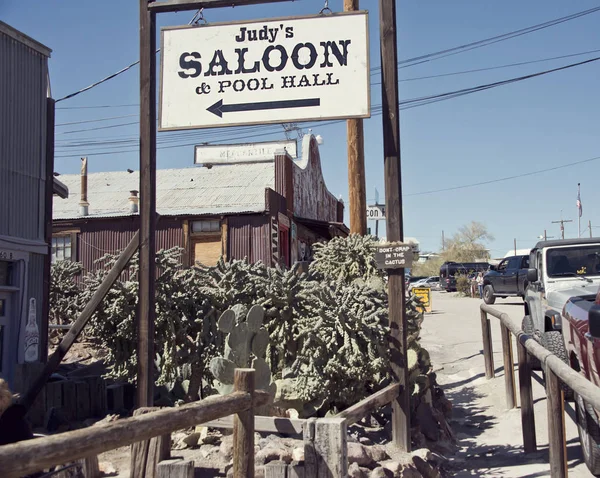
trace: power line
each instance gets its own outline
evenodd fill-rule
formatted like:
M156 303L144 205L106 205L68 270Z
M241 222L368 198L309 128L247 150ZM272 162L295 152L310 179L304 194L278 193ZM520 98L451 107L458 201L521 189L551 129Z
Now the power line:
M600 7L596 7L583 11L579 12L518 30L451 48L415 57L398 62L399 65L410 64L405 66L398 66L401 68L412 66L448 56L479 48L502 41L530 33L563 23L599 11ZM118 71L82 89L56 100L57 103L74 97L126 72L138 64L139 59ZM380 67L371 68L372 73L382 69ZM197 15L196 14L188 24L193 23ZM156 53L161 51L157 48Z
M580 66L600 60L600 56L591 59L535 73L468 88L432 95L405 100L399 102L401 109L405 110L454 98L510 84L564 70ZM114 126L99 127L81 130L76 130L64 132L59 134L74 133L84 131L92 131L100 129L106 129L112 127L116 127L120 125L112 125ZM378 115L381 110L381 105L376 105L372 107L372 116ZM346 120L336 120L327 124L344 122ZM123 123L122 125L128 125L137 124L137 121L130 123ZM316 126L322 126L322 124L316 123ZM259 126L256 128L261 128L264 126ZM59 157L68 157L66 156L56 156ZM72 157L80 157L78 155Z
M120 119L124 118L140 116L137 114L130 114L132 115L128 115L114 116L112 117L95 119L78 121L74 122L62 123L57 124L54 126L61 126L72 125L89 123L98 122L108 121L116 119Z
M551 168L547 168L535 171L505 177L458 186L433 190L424 191L415 193L405 194L405 196L417 196L457 190L500 182L531 176L561 169L598 160L600 159L600 156L569 163Z

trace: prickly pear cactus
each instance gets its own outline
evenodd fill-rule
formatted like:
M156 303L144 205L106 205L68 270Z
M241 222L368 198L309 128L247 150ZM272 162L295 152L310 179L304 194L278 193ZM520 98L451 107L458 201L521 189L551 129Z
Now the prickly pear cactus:
M220 394L229 394L233 390L234 374L235 368L255 368L255 388L271 392L273 387L272 382L271 371L265 359L266 352L269 342L269 334L263 326L265 311L261 305L254 305L249 310L243 304L238 304L223 312L217 323L218 329L226 333L224 357L217 357L212 359L209 366L211 372L217 381L216 387Z

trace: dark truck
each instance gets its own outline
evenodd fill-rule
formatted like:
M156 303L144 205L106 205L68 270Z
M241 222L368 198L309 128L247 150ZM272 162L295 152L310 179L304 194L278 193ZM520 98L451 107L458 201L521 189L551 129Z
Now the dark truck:
M529 265L529 255L518 255L503 259L499 265L493 268L484 275L483 301L487 304L494 304L496 297L505 298L509 296L513 296L524 297L527 284L527 272Z

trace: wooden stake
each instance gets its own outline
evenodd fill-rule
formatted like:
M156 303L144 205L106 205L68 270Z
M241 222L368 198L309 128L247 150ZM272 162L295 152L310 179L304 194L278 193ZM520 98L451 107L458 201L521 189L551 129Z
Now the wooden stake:
M153 345L155 312L155 242L156 220L156 53L156 36L155 13L148 11L148 0L140 0L140 193L140 257L139 280L139 302L137 320L138 343L137 354L138 367L137 382L137 407L148 407L153 405L154 369Z
M486 375L486 379L491 379L495 377L494 363L493 354L493 348L491 334L490 321L485 311L481 310L481 320L482 330L483 346L483 350L485 365Z
M564 478L568 476L567 468L566 449L563 391L559 379L549 367L545 367L546 390L547 398L548 426L548 433L550 461L550 473L552 478Z
M348 119L347 124L348 158L349 213L350 221L350 232L362 235L367 234L366 201L366 184L364 150L364 132L362 119ZM344 0L343 5L345 11L355 11L359 10L359 0Z
M508 409L512 409L516 407L516 397L515 386L514 367L512 345L512 338L510 330L503 324L501 324L502 345L504 362L505 384L505 388L507 407Z
M234 447L233 452L234 459L233 466L233 478L254 478L254 410L252 404L249 409L238 413L234 416L233 433L233 443ZM234 392L249 392L253 397L255 386L255 373L254 369L236 369L234 377Z
M396 0L380 0L380 31L382 78L382 109L384 166L387 239L391 241L403 241L403 231L399 116L397 64ZM388 281L390 338L392 375L400 385L401 391L397 399L392 401L392 428L394 445L406 452L410 451L411 444L410 423L410 391L408 387L407 352L407 326L405 312L405 298L404 269L390 269Z
M536 451L536 436L535 425L534 406L532 390L531 373L530 358L526 349L520 341L517 341L517 350L519 369L519 383L521 406L521 413L522 429L525 453L531 453Z

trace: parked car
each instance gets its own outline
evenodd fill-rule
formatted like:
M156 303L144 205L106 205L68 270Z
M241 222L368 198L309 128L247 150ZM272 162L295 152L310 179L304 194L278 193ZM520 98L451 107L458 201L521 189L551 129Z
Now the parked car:
M471 278L475 276L479 272L486 272L490 267L489 263L485 262L462 263L452 262L445 262L440 268L440 282L441 288L446 290L447 292L456 291L456 275L465 275Z
M427 279L427 276L406 276L405 279L405 286L406 290L409 290L411 284L422 280Z
M483 299L486 304L494 304L496 297L505 298L509 296L516 296L524 298L527 284L527 272L529 265L529 255L518 255L503 259L499 265L490 269L484 276Z
M569 354L566 344L574 340L569 325L562 320L563 309L570 299L575 300L579 299L588 300L595 297L600 285L600 239L570 239L539 242L530 253L530 268L527 274L527 285L524 305L525 313L521 328L567 364L571 365ZM572 399L573 392L565 387L565 398Z
M592 294L573 297L568 300L564 307L562 315L564 339L571 367L597 386L600 386L600 291L595 296ZM577 424L585 462L592 474L600 477L600 419L597 411L581 396L574 394Z
M439 276L433 276L423 279L421 279L409 285L408 289L410 292L413 288L424 287L429 287L433 290L440 290L440 280Z

